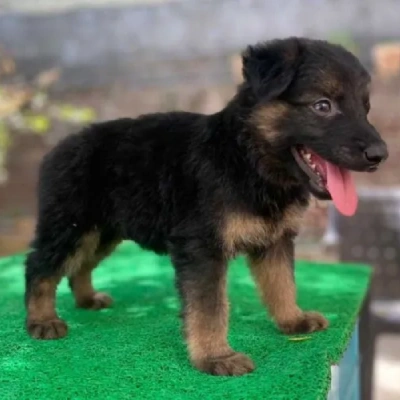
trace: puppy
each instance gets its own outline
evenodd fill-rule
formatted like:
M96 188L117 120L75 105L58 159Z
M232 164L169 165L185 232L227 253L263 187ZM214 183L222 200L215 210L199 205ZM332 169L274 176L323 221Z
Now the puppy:
M227 342L228 322L228 303L226 289L226 274L229 260L239 253L247 254L249 267L265 304L280 330L288 334L318 331L327 328L327 319L315 312L303 311L296 305L296 291L293 275L293 241L312 194L320 199L332 199L338 210L346 215L353 215L357 206L357 195L350 171L375 171L388 156L386 144L368 120L370 76L354 56L341 47L323 41L292 37L249 46L243 53L243 82L234 97L223 110L209 116L185 112L145 115L135 119L123 119L95 124L63 140L45 157L41 166L38 193L39 205L36 235L26 263L26 330L35 339L57 339L67 335L67 324L57 316L55 305L56 288L63 276L67 277L78 307L97 310L111 305L112 300L107 294L98 292L92 287L92 272L102 259L111 253L121 240L129 239L159 254L169 253L176 272L176 286L182 301L184 329L191 362L198 370L217 375L242 375L255 369L253 363L246 355L234 351Z

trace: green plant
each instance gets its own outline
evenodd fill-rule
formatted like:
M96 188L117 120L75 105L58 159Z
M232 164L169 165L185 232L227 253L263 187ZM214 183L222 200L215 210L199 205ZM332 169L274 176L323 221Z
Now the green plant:
M30 81L18 75L16 65L12 57L0 48L0 184L7 182L7 156L15 135L26 134L35 134L45 139L51 134L53 125L57 122L79 125L93 121L96 117L94 110L88 107L79 107L69 104L60 103L52 99L49 90L53 84L59 80L61 72L58 68L52 68L41 73Z

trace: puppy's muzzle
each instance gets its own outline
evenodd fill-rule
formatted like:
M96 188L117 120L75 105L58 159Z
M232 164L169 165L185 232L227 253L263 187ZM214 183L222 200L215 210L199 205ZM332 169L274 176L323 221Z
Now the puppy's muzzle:
M381 142L373 144L367 147L364 151L364 157L365 161L369 164L368 167L370 169L374 169L378 168L379 165L388 158L388 153L387 146L385 142L381 141Z

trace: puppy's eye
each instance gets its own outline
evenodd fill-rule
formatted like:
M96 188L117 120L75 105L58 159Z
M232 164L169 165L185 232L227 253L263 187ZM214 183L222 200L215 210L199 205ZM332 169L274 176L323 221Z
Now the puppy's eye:
M330 114L332 110L332 103L327 99L323 99L316 102L312 105L312 108L317 114L324 115Z

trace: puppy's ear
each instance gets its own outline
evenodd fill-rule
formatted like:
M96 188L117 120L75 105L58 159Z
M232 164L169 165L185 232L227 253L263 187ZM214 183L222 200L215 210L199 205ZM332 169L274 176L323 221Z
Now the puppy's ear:
M243 76L245 81L252 89L255 95L266 100L270 100L279 96L287 89L294 78L300 61L301 55L300 40L296 38L291 38L287 39L282 39L250 46L242 53L243 67Z

